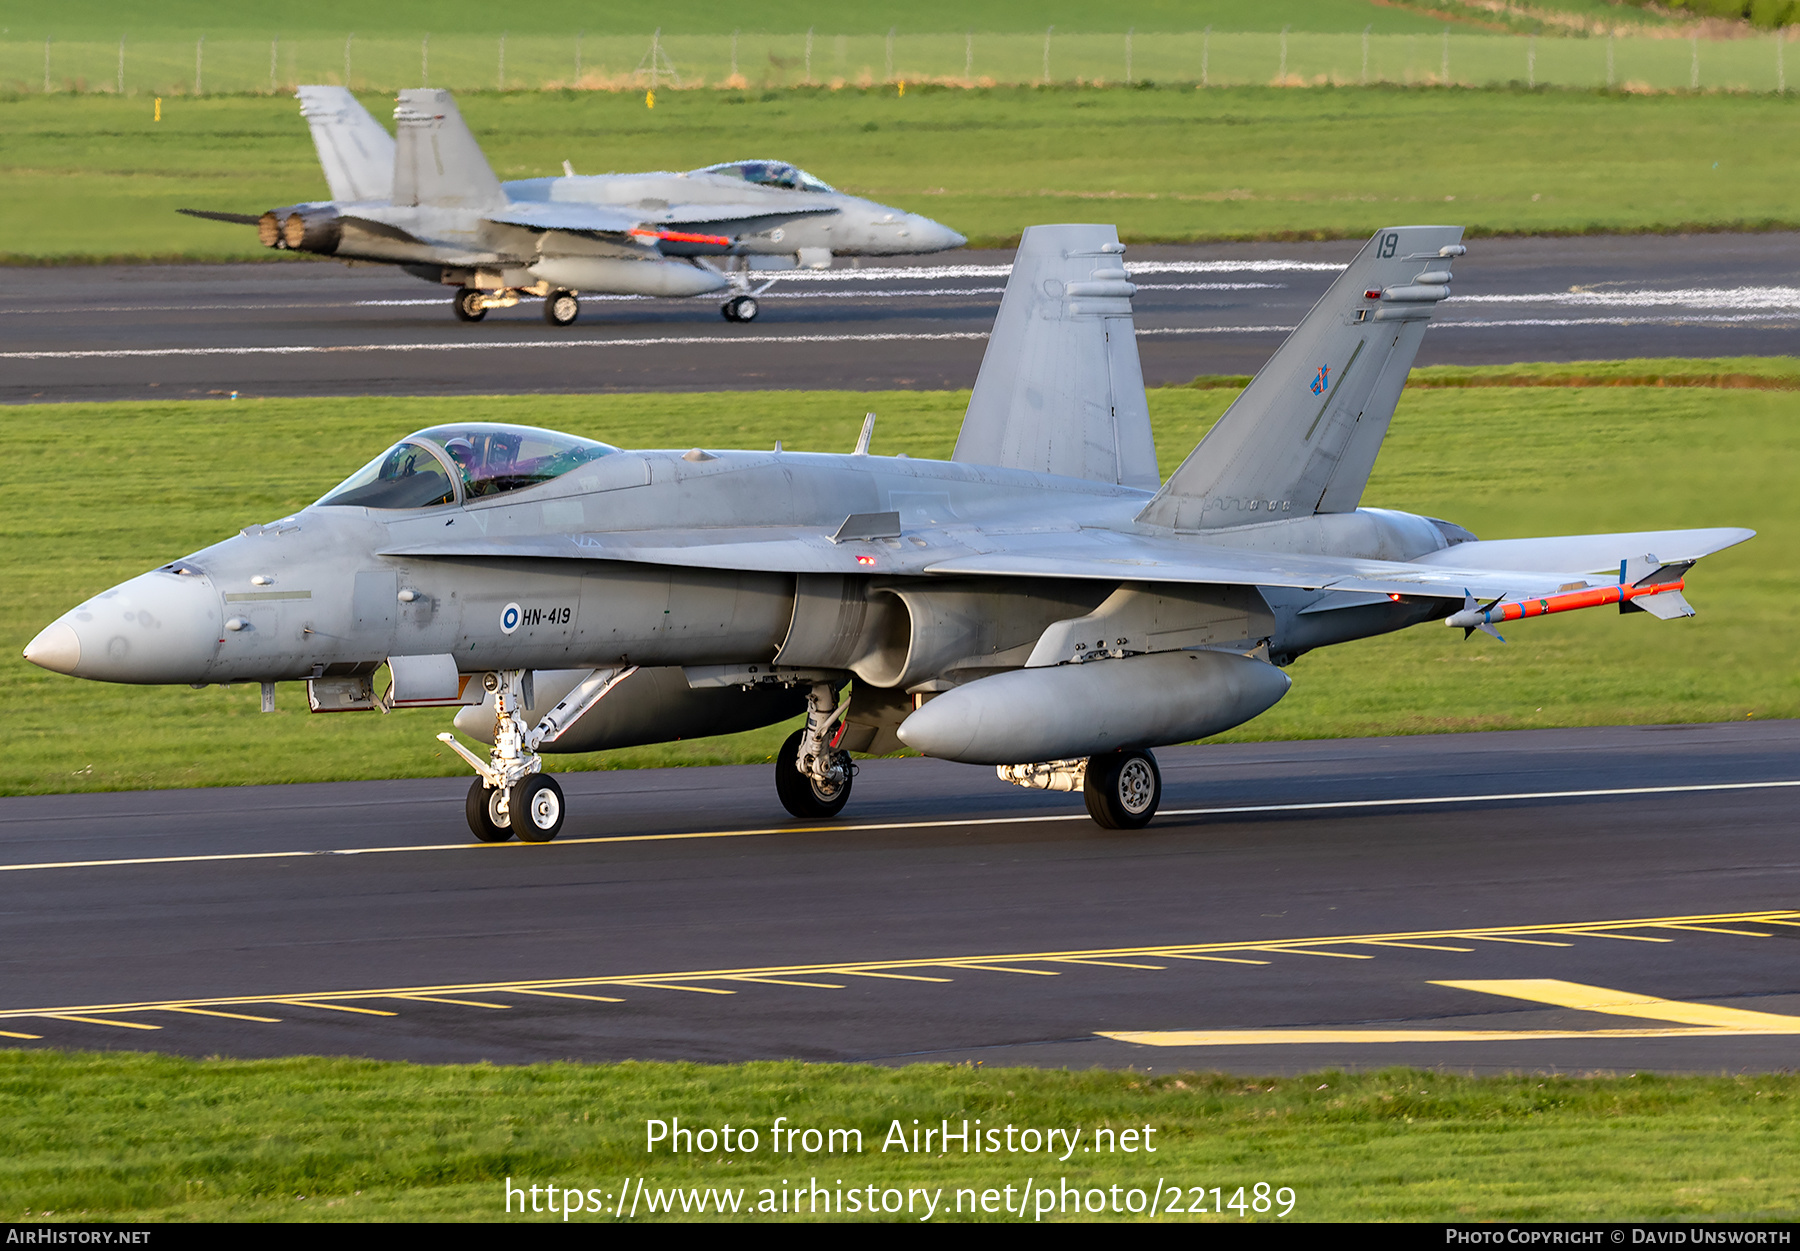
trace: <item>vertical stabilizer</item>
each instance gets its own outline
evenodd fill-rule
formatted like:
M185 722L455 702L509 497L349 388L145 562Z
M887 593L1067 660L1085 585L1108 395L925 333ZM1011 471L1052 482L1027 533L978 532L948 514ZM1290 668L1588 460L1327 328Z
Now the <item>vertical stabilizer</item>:
M1128 281L1115 227L1107 225L1049 225L1025 229L952 459L1154 489L1160 482L1129 303L1136 288Z
M302 116L307 120L333 201L388 201L392 195L395 142L382 126L355 98L348 89L339 86L307 85L297 88Z
M400 205L491 210L507 202L499 183L475 139L462 118L449 91L425 88L401 90L395 112L397 130L393 182L393 203Z
M1273 520L1286 516L1352 511L1357 507L1435 304L1449 294L1450 259L1462 253L1460 226L1413 226L1382 229L1371 239L1143 511L1139 521L1184 530L1201 530Z

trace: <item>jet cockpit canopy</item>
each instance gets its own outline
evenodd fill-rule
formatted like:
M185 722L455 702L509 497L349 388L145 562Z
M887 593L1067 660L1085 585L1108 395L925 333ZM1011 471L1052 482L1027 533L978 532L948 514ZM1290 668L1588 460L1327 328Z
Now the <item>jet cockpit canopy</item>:
M762 160L749 160L716 164L693 172L741 178L748 183L785 189L834 194L835 188L804 171L785 162Z
M469 422L437 426L412 434L381 454L316 502L322 506L356 506L381 509L421 508L496 495L538 485L618 450L611 445L546 429L498 423Z

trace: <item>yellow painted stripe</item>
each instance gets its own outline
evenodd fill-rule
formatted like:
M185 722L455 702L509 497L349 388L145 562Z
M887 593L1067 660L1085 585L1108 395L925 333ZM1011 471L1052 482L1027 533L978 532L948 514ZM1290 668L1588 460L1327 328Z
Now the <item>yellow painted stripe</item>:
M1563 929L1548 931L1580 937L1597 937L1629 941L1636 941L1652 943L1667 943L1675 941L1669 938L1600 931L1587 928L1563 928Z
M0 864L0 872L10 872L208 862L453 851L511 854L547 854L554 849L574 846L774 836L813 833L845 834L923 829L964 828L1092 820L1084 813L819 826L797 826L558 839L551 842L459 843L118 858L96 860ZM1159 817L1225 817L1286 813L1344 811L1585 798L1605 798L1789 788L1800 787L1800 779L1755 782L1460 795L1161 810Z
M553 997L611 1003L625 1002L625 1000L615 997L609 997L548 990L519 988L516 993L549 997Z
M836 969L821 971L840 975L899 980L906 980L933 983L951 983L955 979L886 972L880 972L858 969Z
M172 1006L160 1010L180 1013L224 1018L263 1023L280 1023L280 1018L274 1018L190 1007Z
M846 989L843 985L794 980L752 975L742 975L731 979L742 981L766 984L829 989Z
M0 1037L28 1040L39 1040L43 1037L39 1035L7 1031L0 1031Z
M132 1021L65 1014L56 1014L52 1019L143 1030L156 1030L163 1027L157 1025Z
M1431 984L1593 1012L1677 1023L1677 1028L1573 1030L1406 1029L1295 1029L1104 1031L1098 1035L1121 1041L1158 1047L1524 1041L1563 1039L1800 1035L1800 1017L1699 1004L1550 979L1511 979L1505 980L1438 981Z
M1714 933L1739 936L1762 938L1773 937L1766 933L1711 926L1673 923L1669 923L1659 927L1687 931Z
M1506 979L1465 981L1438 981L1431 984L1502 996L1585 1011L1743 1032L1774 1033L1800 1033L1800 1017L1665 999L1638 993L1551 979Z
M1450 952L1468 953L1476 949L1465 947L1404 942L1393 940L1365 940L1367 945Z
M287 998L267 1001L294 1006L361 1014L383 1016L397 1016L395 1012L309 1000Z
M638 987L677 990L723 995L728 995L738 993L733 990L699 986L653 982L632 982L627 985Z
M1278 954L1299 954L1359 960L1367 960L1376 958L1367 954L1339 952L1315 949L1307 947L1265 946L1257 949Z
M1134 969L1165 971L1167 966L1079 957L1055 957L1059 963L1065 963Z
M509 1010L511 1005L418 994L406 994L392 997L415 1001L439 1003L457 1006L465 1006L499 1010Z
M411 995L457 995L599 988L625 990L638 986L732 993L677 984L745 976L885 976L913 980L937 980L925 970L986 969L1053 977L1054 971L1016 967L1022 962L1142 958L1196 960L1257 965L1270 964L1258 954L1329 954L1344 958L1372 958L1343 952L1317 952L1322 947L1441 939L1523 943L1566 947L1574 945L1525 936L1558 933L1572 938L1617 936L1609 931L1681 924L1800 924L1800 910L1779 909L1750 912L1627 918L1613 920L1328 936L1268 941L1238 941L978 955L932 956L880 960L698 970L356 989L317 989L313 991L125 1003L68 1005L0 1010L0 1020L78 1013L109 1013L185 1006L208 1008L281 1004L380 1015L395 1014L328 1001L380 999Z

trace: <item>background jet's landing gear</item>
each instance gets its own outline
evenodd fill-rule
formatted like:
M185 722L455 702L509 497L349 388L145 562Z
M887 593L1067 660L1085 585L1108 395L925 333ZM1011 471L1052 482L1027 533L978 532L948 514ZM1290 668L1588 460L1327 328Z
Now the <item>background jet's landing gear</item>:
M561 327L572 325L579 317L579 302L574 294L566 290L556 290L551 292L545 300L542 314L549 324Z
M756 299L746 294L729 299L721 308L721 312L726 321L747 322L755 320L760 310Z
M793 816L804 818L826 818L838 815L849 799L855 768L849 753L834 746L841 737L848 702L839 703L834 683L815 683L809 696L807 726L794 732L785 742L776 758L776 790L781 803Z
M525 670L508 670L486 675L483 685L496 696L497 718L494 745L486 762L456 741L452 734L442 733L436 737L462 756L479 775L468 796L465 812L472 832L484 842L500 842L514 835L527 842L545 842L555 838L562 826L565 806L559 785L541 772L541 759L534 753L546 728L540 726L528 731L521 717L530 698L531 674Z
M1088 812L1098 825L1108 829L1138 829L1148 824L1160 804L1161 792L1160 772L1151 753L1146 750L1132 749L1092 757L1088 760L1083 790Z
M476 288L463 288L456 295L453 306L457 319L466 322L478 322L485 317L487 309L484 292Z

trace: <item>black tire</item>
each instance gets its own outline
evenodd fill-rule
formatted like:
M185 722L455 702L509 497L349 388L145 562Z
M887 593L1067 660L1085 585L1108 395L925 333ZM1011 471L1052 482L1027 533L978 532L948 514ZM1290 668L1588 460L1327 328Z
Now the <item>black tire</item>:
M759 304L753 297L743 296L734 301L736 307L734 319L742 323L749 323L756 319L760 311Z
M564 327L574 324L579 315L579 302L574 294L565 290L553 291L546 297L543 308L544 319L553 326Z
M550 775L532 774L514 786L509 797L509 815L512 831L521 841L537 843L550 841L557 837L563 824L566 806L560 787Z
M484 294L476 288L463 288L454 300L453 309L458 320L466 322L480 322L486 315L487 309L479 304Z
M1091 757L1088 762L1084 787L1084 797L1089 814L1101 827L1109 829L1139 829L1147 825L1159 808L1161 796L1160 772L1150 751L1133 749Z
M494 843L508 841L514 836L510 825L501 825L494 819L493 804L498 798L500 792L486 786L482 779L478 777L473 780L466 801L466 817L470 828L479 841Z
M734 322L738 320L736 309L738 300L734 298L725 302L721 307L721 315L725 320Z
M799 750L804 731L796 729L782 745L775 762L777 795L784 808L794 816L804 819L819 819L835 817L847 804L854 776L848 776L840 786L828 790L798 769Z

